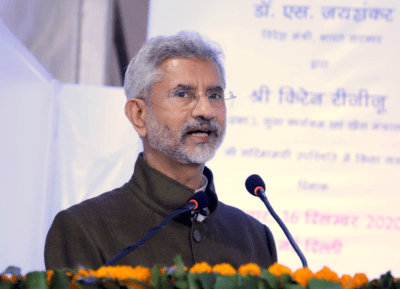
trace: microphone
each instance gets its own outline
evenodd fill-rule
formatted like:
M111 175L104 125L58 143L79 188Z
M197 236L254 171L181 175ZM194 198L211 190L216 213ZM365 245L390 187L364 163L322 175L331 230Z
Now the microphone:
M208 196L204 191L200 191L196 193L195 194L195 195L190 198L186 207L188 208L188 211L202 210L207 207L208 207L210 201Z
M208 195L204 191L200 191L196 193L188 200L187 205L179 209L178 209L166 218L156 227L150 230L145 236L135 243L125 248L107 262L104 266L110 266L136 249L141 246L148 240L161 230L161 229L165 227L169 221L182 214L189 211L199 210L203 210L204 208L208 207L210 201Z
M245 186L249 193L260 198L264 203L270 213L279 225L285 234L293 248L301 260L303 268L308 267L306 259L285 225L273 209L268 200L265 194L265 183L259 175L253 174L246 179Z

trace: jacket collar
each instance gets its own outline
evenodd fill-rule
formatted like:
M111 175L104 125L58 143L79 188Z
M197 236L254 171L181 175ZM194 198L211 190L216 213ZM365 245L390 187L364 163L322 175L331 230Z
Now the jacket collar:
M133 176L128 183L128 185L134 195L146 206L153 211L161 215L166 216L172 213L177 209L185 206L189 198L196 192L192 189L163 174L150 166L144 158L142 153L140 153L136 162ZM218 203L218 199L216 194L211 170L205 167L203 173L206 177L208 181L206 192L210 199L210 203L208 207L210 211L210 215L216 210Z

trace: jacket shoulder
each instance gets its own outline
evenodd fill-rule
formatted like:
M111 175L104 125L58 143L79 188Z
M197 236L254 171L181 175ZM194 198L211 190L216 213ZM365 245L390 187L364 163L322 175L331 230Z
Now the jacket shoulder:
M223 215L223 218L230 222L242 222L247 223L260 228L265 226L259 221L250 215L235 207L219 202L218 207L217 213Z

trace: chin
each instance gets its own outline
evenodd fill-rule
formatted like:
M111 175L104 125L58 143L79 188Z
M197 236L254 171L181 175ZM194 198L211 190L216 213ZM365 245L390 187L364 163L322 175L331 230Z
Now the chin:
M187 148L183 153L184 157L184 158L181 159L182 163L189 164L204 164L209 161L214 157L217 150L218 146L211 146L211 148L209 144L207 145L199 145L189 152Z

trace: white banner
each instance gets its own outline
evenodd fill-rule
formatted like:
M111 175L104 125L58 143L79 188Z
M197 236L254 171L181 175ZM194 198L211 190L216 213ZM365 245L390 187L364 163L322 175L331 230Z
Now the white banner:
M338 274L364 272L371 278L391 270L394 275L400 275L400 214L397 201L400 190L400 101L399 92L400 59L397 54L400 48L399 1L280 1L276 0L232 1L216 1L152 0L150 7L149 37L174 34L181 30L195 30L221 44L226 56L227 88L237 96L234 107L229 109L227 119L227 136L217 155L209 164L215 175L217 193L224 202L237 206L269 226L273 231L277 244L279 262L295 270L302 265L289 245L288 241L260 201L247 194L244 185L247 176L256 173L265 179L267 195L275 209L289 228L308 260L309 266L314 272L327 265Z

